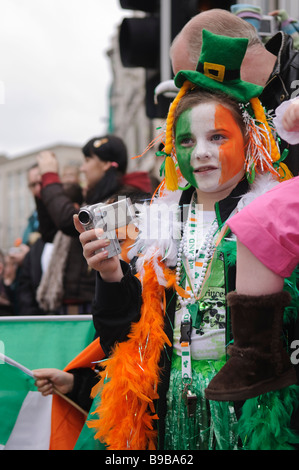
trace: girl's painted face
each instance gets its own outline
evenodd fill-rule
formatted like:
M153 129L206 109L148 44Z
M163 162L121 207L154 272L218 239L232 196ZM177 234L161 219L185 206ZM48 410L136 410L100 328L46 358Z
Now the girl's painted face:
M244 175L245 149L245 143L241 130L229 109L221 104L213 102L205 102L183 112L178 119L176 126L175 143L178 162L181 172L185 179L195 187L204 192L213 192L235 186Z

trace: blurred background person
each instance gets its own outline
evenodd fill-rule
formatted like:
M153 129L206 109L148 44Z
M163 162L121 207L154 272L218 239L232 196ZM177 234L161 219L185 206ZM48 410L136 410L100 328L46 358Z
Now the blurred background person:
M55 235L52 242L46 241L41 237L32 245L28 254L24 260L20 275L18 295L19 295L19 315L33 315L60 314L64 313L65 291L65 279L69 276L67 264L72 237L58 230ZM64 183L63 187L65 194L73 203L77 211L83 201L82 189L78 183Z
M13 306L10 299L8 294L7 293L7 289L4 283L4 277L5 261L5 257L4 253L0 250L0 315L3 316L8 315L12 315L13 313Z
M61 174L61 182L64 183L73 183L80 184L81 182L80 171L80 167L76 165L67 165L63 167Z
M40 195L41 187L41 177L39 169L37 162L29 168L27 172L27 177L28 187L35 200ZM28 224L24 231L22 239L23 244L29 244L35 241L37 232L39 235L39 224L38 215L35 207L28 219ZM33 235L34 240L30 239Z
M19 284L20 266L14 256L13 253L14 250L10 250L10 252L6 253L4 257L3 279L3 283L6 295L10 303L11 307L11 315L17 315L19 310L18 291ZM22 260L23 262L23 255Z

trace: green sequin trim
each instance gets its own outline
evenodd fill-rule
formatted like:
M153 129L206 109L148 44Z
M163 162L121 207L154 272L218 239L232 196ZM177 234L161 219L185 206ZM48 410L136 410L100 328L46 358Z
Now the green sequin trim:
M187 407L182 394L184 388L181 377L181 358L174 353L173 357L169 388L167 397L168 403L168 410L165 423L165 450L295 450L299 444L299 435L291 427L291 418L293 411L297 408L299 387L292 386L247 400L240 411L240 418L238 422L233 402L226 402L206 401L204 393L205 388L224 364L225 359L217 360L210 360L192 361L192 378L191 390L197 397L195 417L188 417Z
M228 450L237 448L237 420L233 406L229 403L225 402L208 402L205 398L204 391L210 381L223 365L226 360L206 360L196 361L192 360L192 378L191 391L197 395L196 413L194 417L190 418L188 417L186 404L182 395L183 389L181 374L181 358L173 353L172 369L168 394L168 412L166 418L166 426L165 449L170 450Z

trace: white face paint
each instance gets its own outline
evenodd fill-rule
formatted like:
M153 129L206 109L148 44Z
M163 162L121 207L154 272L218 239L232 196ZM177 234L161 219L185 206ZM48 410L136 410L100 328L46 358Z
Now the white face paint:
M219 144L221 139L214 138L215 120L215 105L212 103L205 103L194 108L191 113L191 131L195 138L195 146L193 151L192 151L190 163L194 170L194 176L198 186L198 188L204 191L212 191L217 189L221 174L221 164L219 160Z
M214 192L235 186L244 174L244 140L241 131L230 110L224 106L214 102L202 103L191 109L186 111L180 116L176 130L176 145L179 163L181 170L185 170L188 180L193 179L198 189L205 192Z

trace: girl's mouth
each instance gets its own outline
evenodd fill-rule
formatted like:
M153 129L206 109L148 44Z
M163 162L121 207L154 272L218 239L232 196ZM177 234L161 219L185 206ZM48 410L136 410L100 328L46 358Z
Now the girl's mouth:
M194 169L194 173L198 174L205 173L219 169L216 166L208 165L207 166L203 166L199 167L196 169Z

